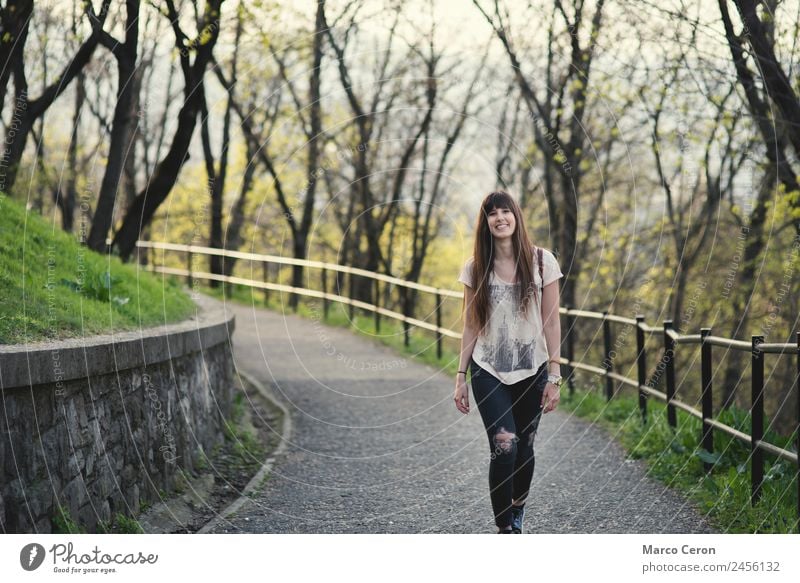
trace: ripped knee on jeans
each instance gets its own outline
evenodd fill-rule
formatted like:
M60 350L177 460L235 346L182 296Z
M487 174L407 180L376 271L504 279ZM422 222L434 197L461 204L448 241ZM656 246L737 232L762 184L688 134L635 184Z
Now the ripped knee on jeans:
M513 452L514 444L518 439L515 433L507 431L502 425L494 434L494 438L495 452L498 454L510 454Z
M538 431L539 423L539 419L535 419L530 425L528 429L523 433L526 437L527 443L528 446L533 447L535 438Z

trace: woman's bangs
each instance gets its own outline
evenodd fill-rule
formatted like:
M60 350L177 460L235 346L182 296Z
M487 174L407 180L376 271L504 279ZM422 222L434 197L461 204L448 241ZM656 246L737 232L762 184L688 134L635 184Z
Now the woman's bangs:
M508 194L501 192L494 192L489 195L484 202L483 209L484 214L487 214L493 210L498 209L507 209L513 212L514 208L513 202L511 198Z

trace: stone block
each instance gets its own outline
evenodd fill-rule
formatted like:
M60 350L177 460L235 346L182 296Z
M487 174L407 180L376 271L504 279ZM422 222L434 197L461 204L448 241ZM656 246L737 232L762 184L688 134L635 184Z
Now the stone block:
M82 477L79 475L73 479L63 488L59 497L61 505L69 509L70 514L74 518L80 508L88 502L88 495L87 488Z
M94 445L93 445L86 449L85 459L84 472L85 477L89 480L93 478L96 456L96 451Z
M75 449L67 462L66 477L72 478L80 474L85 465L84 457L82 451L78 449Z
M34 532L41 534L48 534L52 533L52 521L50 516L39 519L34 526Z
M98 508L98 519L104 522L109 523L111 520L112 515L110 505L107 499L102 501Z
M95 482L96 486L95 487L101 498L108 498L117 488L115 479L110 469L104 464L100 469L99 476Z
M140 490L138 485L135 484L130 487L126 493L126 501L131 512L135 514L139 513L140 507Z
M25 495L31 514L36 521L42 518L49 518L53 508L55 499L53 485L48 481L41 481L26 488Z
M96 504L87 503L78 510L74 518L78 524L85 528L87 532L96 532L99 519L99 510Z

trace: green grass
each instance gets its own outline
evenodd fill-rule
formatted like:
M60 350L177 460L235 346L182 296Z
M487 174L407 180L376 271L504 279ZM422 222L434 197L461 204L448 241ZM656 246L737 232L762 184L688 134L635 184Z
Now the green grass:
M224 422L224 431L226 439L231 445L231 453L242 466L253 472L259 469L267 454L267 446L259 440L252 422L250 409L246 407L245 393L237 392L234 397L231 410L230 418Z
M175 281L155 277L132 264L124 264L117 258L95 253L79 243L74 235L63 232L60 228L0 193L0 276L0 344L12 344L116 332L183 320L194 312L194 303Z
M68 510L60 505L58 505L56 509L55 514L51 517L52 531L55 534L85 534L86 532L85 528L75 522Z
M116 533L123 534L143 534L144 532L140 524L137 520L126 516L118 512L110 522L99 521L97 528L97 532L103 534L112 534Z
M765 455L765 480L760 501L755 507L751 506L750 446L718 431L714 433L714 454L699 448L701 421L678 410L678 422L675 431L668 425L665 405L652 399L648 400L648 424L642 424L637 395L617 395L609 402L597 391L576 391L574 395L562 397L562 407L605 428L624 446L631 458L645 460L650 476L685 494L720 531L732 533L797 533L797 486L794 467L787 462ZM749 412L732 409L719 414L717 420L746 433L750 432ZM768 442L792 450L792 439L769 433L764 437ZM703 468L703 460L712 463L712 471L707 475Z

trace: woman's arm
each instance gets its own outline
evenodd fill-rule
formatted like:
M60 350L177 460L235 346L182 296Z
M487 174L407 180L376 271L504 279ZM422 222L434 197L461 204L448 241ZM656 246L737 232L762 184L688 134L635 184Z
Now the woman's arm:
M476 343L478 335L476 328L472 320L470 307L474 297L474 290L465 284L464 291L464 300L462 311L463 328L459 364L458 371L466 371ZM466 372L457 372L454 395L454 399L457 409L461 412L465 414L469 413L469 394L466 382Z
M542 299L543 330L548 351L548 373L560 376L560 365L557 361L560 357L561 332L559 310L559 291L558 282L554 281L543 288ZM543 412L546 413L555 409L560 401L560 395L559 388L548 381L545 387L542 399Z
M474 290L465 284L464 289L464 302L462 308L462 315L463 325L459 365L458 370L462 371L467 370L478 336L476 328L473 323L472 320L470 307L474 298Z
M544 287L542 297L543 330L549 355L548 358L551 361L560 359L561 332L559 311L560 297L558 282L555 281ZM560 364L557 362L548 362L548 371L552 374L560 375Z

